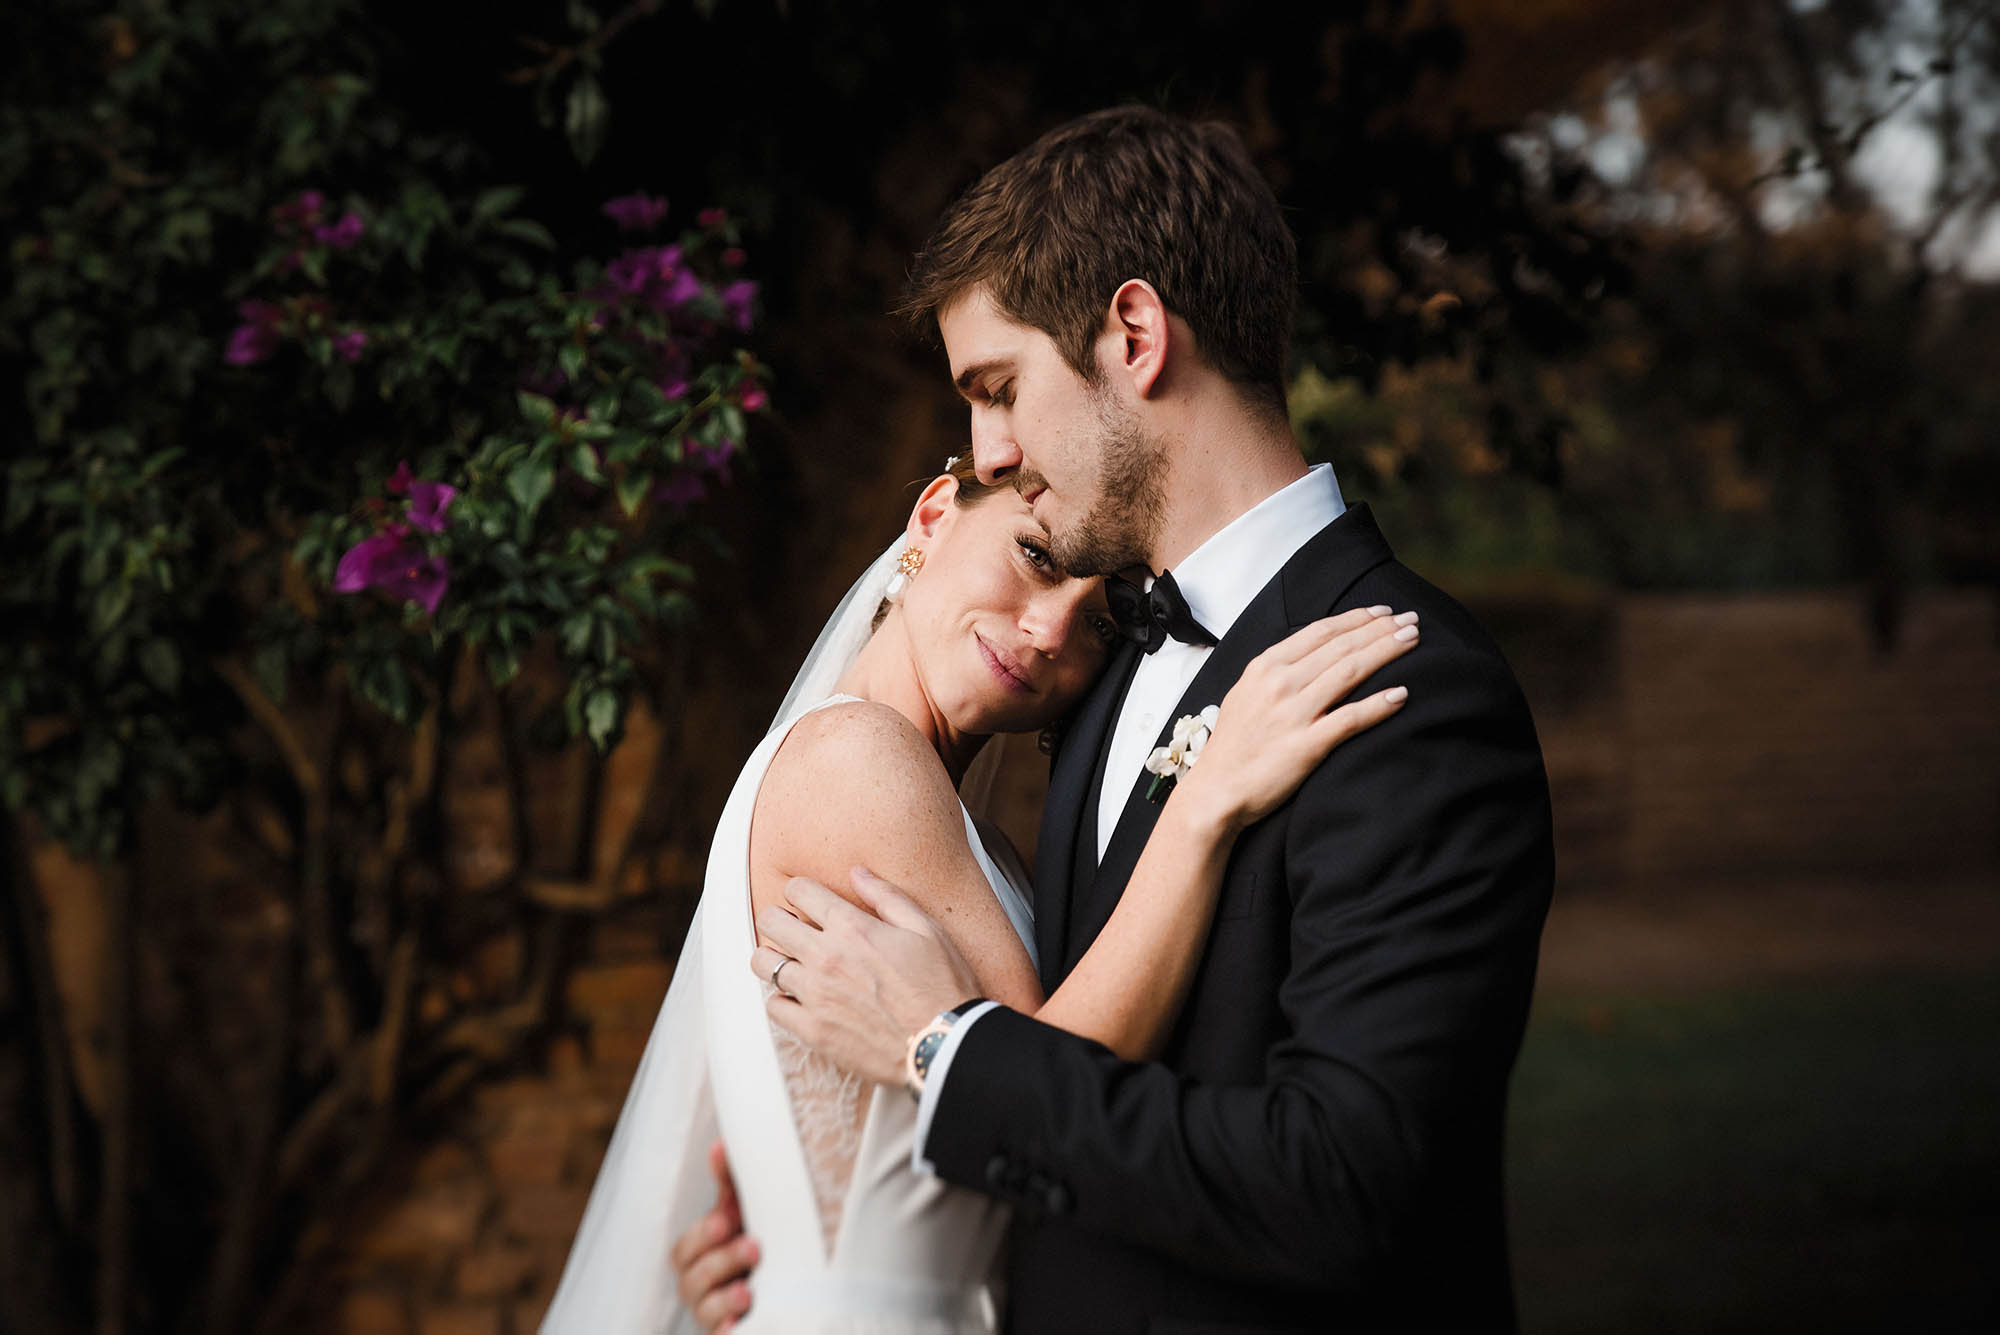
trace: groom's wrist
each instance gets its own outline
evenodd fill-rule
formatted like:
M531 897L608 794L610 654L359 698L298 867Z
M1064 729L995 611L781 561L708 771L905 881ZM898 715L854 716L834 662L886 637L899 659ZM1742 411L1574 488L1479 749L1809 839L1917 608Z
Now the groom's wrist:
M913 1099L921 1101L925 1084L939 1051L955 1025L970 1012L986 1002L985 998L975 996L953 1007L943 1011L907 1039L904 1069L904 1082Z

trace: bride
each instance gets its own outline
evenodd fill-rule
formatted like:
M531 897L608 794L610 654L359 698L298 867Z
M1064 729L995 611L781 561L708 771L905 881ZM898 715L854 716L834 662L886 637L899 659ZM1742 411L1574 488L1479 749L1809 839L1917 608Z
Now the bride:
M990 998L1136 1058L1151 1054L1170 1032L1208 932L1223 869L1238 832L1279 805L1335 744L1395 712L1404 696L1387 690L1333 709L1340 696L1415 643L1385 607L1355 611L1315 623L1270 649L1226 696L1199 760L1171 789L1131 885L1091 950L1052 996L1041 992L1027 876L1006 839L975 815L994 766L989 737L1054 725L1093 683L1122 639L1100 579L1069 578L1050 561L1043 531L1010 485L981 485L969 459L955 460L919 496L902 538L868 568L826 626L767 735L744 764L714 835L703 896L545 1321L542 1335L652 1335L700 1328L677 1295L669 1248L711 1205L710 1144L724 1142L746 1228L759 1239L754 1304L737 1331L972 1335L997 1329L996 1264L1006 1225L1005 1206L914 1169L911 1154L917 1103L904 1089L862 1085L771 1024L766 1009L784 1002L782 960L772 976L751 973L757 911L784 903L791 876L848 887L862 865L903 887L927 887L920 905L947 930Z

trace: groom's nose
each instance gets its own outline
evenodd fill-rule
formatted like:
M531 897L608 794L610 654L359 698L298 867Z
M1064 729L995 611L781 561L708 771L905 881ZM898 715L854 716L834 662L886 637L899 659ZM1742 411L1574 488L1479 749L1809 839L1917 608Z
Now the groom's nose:
M987 485L997 485L1014 472L1022 463L1022 455L1010 432L1005 429L1005 423L992 414L983 418L975 412L972 427L972 449L976 471L980 481Z

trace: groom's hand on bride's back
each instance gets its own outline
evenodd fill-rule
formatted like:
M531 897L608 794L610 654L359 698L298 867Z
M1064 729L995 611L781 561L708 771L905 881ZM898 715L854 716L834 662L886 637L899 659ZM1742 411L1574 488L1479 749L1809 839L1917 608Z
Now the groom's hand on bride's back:
M705 1330L719 1334L730 1331L751 1306L748 1278L759 1257L756 1241L745 1235L741 1211L722 1141L717 1141L710 1147L709 1160L718 1185L717 1204L690 1227L673 1245L671 1256L681 1302Z

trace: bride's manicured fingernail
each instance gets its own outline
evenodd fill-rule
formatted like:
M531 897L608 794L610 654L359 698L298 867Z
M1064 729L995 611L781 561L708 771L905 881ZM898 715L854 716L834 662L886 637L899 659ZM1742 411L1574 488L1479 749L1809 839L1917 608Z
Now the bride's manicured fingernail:
M1398 614L1395 619L1396 624L1403 626L1409 626L1419 621L1419 613L1413 610Z
M1371 615L1377 618L1388 615L1394 610L1388 605L1375 605L1367 609Z
M1408 687L1398 686L1387 690L1382 694L1386 702L1393 703L1400 703L1408 697Z
M1399 641L1411 641L1416 639L1420 633L1418 627L1414 625L1405 625L1394 633L1392 638Z

